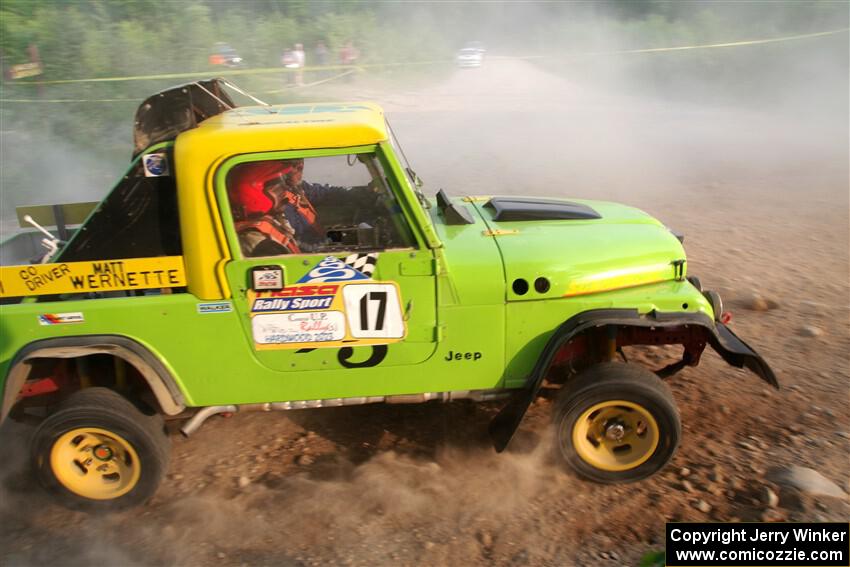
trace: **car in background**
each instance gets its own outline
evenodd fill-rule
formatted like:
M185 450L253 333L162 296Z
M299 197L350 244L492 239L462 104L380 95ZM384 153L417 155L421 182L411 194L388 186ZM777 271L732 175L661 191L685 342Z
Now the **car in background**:
M483 51L473 48L465 47L458 51L456 58L456 63L458 67L466 68L473 67L480 67L483 63L484 54Z
M238 54L235 49L228 44L223 42L219 42L214 45L213 52L209 58L209 63L212 65L221 65L227 67L239 67L243 65L243 60Z

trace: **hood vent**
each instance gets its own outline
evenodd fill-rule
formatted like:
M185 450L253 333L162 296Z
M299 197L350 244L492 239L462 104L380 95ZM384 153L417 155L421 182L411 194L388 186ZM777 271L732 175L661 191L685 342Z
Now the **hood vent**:
M494 221L522 221L545 220L574 220L597 219L603 218L594 209L582 204L565 201L514 197L497 197L489 200L484 206L494 210Z

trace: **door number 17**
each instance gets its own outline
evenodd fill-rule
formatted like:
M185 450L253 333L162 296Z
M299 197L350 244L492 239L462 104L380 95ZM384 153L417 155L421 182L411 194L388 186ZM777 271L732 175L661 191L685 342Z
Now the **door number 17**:
M402 339L405 334L405 326L401 310L401 304L398 290L396 286L390 283L348 283L343 288L343 295L350 336L354 339Z
M361 298L359 303L360 313L360 329L363 331L369 331L370 313L370 302L377 302L377 315L375 319L374 331L379 331L383 330L386 313L387 297L387 292L383 291L372 291L364 294ZM374 307L371 311L374 311Z

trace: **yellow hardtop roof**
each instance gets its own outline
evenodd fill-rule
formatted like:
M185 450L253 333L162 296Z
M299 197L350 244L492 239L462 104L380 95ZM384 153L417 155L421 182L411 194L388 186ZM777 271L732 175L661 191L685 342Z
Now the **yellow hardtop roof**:
M201 122L198 127L181 134L180 139L189 135L196 141L200 140L231 149L236 153L275 150L331 148L374 144L387 140L388 136L383 111L377 104L365 102L346 103L319 103L240 107L227 111Z

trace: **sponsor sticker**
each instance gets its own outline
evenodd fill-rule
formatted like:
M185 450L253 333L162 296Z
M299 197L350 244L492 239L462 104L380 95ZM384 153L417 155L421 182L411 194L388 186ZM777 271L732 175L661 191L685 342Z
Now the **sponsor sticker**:
M358 253L352 254L344 258L344 262L367 276L371 279L372 275L377 263L379 255L376 251L373 253Z
M248 292L254 341L258 349L372 345L387 344L402 340L406 334L406 326L403 318L400 293L396 282L378 282L371 280L357 280L348 282L295 284L276 291Z
M283 269L279 267L256 267L251 270L253 284L252 288L256 291L265 290L278 290L284 287Z
M402 313L400 292L397 283L373 281L371 277L378 260L378 253L356 253L342 259L332 256L325 257L294 284L274 290L253 289L248 292L254 342L257 349L275 349L373 345L384 345L402 340L406 335L406 326Z
M199 303L197 306L197 310L199 314L221 313L230 312L234 309L230 301L223 301L221 302Z
M312 310L323 310L331 308L334 298L332 294L327 296L312 296L289 298L273 298L265 299L259 298L254 300L251 311L255 313L262 312L285 311Z
M345 315L338 311L272 314L264 314L255 316L252 321L253 334L256 342L262 345L286 345L290 344L297 345L341 341L345 336Z
M169 176L170 174L167 153L152 153L143 155L142 162L143 162L144 172L146 177L154 177Z
M370 277L356 269L342 260L333 256L328 256L320 262L299 280L297 283L328 282L337 282L361 280L366 280Z
M45 314L38 315L39 325L46 325L69 324L76 323L82 323L85 321L83 313L79 312L71 312L69 313Z

